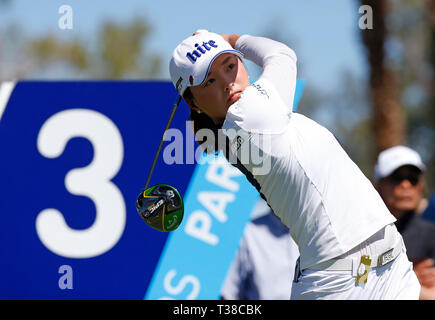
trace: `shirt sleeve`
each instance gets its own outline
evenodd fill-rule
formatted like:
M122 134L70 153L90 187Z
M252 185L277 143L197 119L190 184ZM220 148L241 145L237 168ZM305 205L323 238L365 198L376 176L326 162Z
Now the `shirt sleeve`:
M256 37L248 35L242 35L236 43L235 48L244 54L245 58L255 63L263 69L260 79L265 78L269 80L275 87L286 105L292 110L296 85L297 65L297 58L295 52L287 46L279 42L263 37Z

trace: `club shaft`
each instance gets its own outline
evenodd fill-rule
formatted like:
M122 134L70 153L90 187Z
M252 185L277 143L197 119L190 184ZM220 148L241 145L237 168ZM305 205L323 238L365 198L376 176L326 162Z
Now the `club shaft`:
M167 123L161 139L156 153L150 170L148 175L144 189L145 191L148 187L149 183L151 179L152 174L154 170L160 153L163 145L167 130L168 130L172 122L176 112L181 100L181 96L179 94L173 106L173 108L168 121Z

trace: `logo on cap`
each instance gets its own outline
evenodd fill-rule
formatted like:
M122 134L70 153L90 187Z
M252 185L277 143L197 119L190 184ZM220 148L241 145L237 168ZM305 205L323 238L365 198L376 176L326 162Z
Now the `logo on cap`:
M208 51L209 51L213 48L212 47L216 48L219 47L217 46L214 40L210 40L207 42L203 42L201 46L197 43L194 45L197 50L193 50L192 52L188 52L186 56L191 62L193 64L195 63L198 58L199 58Z
M192 75L190 75L189 80L190 84L193 85L194 79Z

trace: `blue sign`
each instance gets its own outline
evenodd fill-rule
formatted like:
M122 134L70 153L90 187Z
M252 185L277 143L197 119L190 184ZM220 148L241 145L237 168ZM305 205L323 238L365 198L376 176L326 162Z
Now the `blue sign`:
M135 207L136 198L144 184L176 95L172 84L164 82L24 82L17 83L10 96L7 105L3 105L0 122L0 213L1 217L0 246L0 299L143 299L168 235L148 227L140 218ZM168 183L176 187L183 196L196 165L168 165L160 158L150 183ZM184 131L189 108L181 105L171 126Z
M185 215L183 224L178 231L171 234L150 288L145 299L198 299L202 300L218 299L223 280L234 256L245 225L249 220L252 211L259 198L259 194L240 171L227 162L223 157L208 156L202 165L198 165L185 198Z

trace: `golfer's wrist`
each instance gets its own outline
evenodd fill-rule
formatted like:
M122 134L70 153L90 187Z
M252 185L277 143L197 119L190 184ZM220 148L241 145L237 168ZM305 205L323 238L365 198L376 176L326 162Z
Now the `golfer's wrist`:
M240 35L235 34L231 34L230 36L229 34L229 39L228 41L233 48L235 48L237 40L240 38Z

